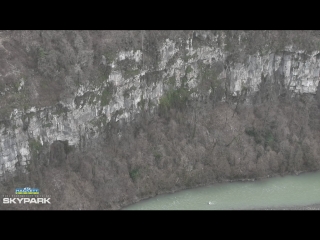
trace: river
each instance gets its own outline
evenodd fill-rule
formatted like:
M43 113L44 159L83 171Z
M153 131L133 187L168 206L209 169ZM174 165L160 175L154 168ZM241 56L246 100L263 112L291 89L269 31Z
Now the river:
M147 199L126 207L122 210L234 210L257 209L318 209L320 202L320 172L313 172L311 173L303 173L299 175L292 175L281 177L275 177L249 182L230 182L213 184L209 186L192 189L184 190L175 193L159 195L153 198ZM308 206L316 206L313 208L308 207Z

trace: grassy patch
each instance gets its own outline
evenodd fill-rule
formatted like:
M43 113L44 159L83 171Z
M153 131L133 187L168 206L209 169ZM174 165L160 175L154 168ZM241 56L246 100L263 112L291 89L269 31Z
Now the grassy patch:
M109 50L110 51L105 52L104 57L105 55L106 61L107 64L111 64L115 59L117 55L117 52Z
M186 74L190 73L191 71L192 73L192 68L189 64L188 67L186 69Z
M129 175L134 182L136 181L139 176L139 168L135 168L129 171Z
M265 130L264 137L265 147L270 146L273 150L275 147L276 141L275 137L271 131L267 130L266 132Z
M173 76L169 78L168 83L168 84L170 87L174 87L176 83L176 79L175 76Z
M47 53L44 49L40 48L39 47L38 52L40 58L44 58L45 56L49 54L50 53Z
M100 72L98 72L96 76L92 77L90 81L94 87L100 87L104 84L103 83L107 81L112 71L112 67L108 65L106 66L104 66L101 70L100 68Z
M53 123L49 122L49 123L42 124L43 129L44 128L48 128L53 126Z
M101 99L101 106L105 106L109 104L112 98L113 93L117 90L116 89L115 86L111 83L109 83L102 92Z
M32 139L30 140L29 141L29 148L33 150L38 151L40 150L42 146L40 142L41 141L34 140L36 139Z
M188 100L190 95L190 91L187 89L182 87L175 90L170 90L160 98L159 108L159 112L161 116L167 116L168 113L171 108L174 108L179 110L183 110L186 106L186 104Z
M268 129L260 130L256 129L253 127L249 127L245 129L245 133L250 136L253 137L256 143L264 145L265 148L269 146L270 147L275 151L278 152L279 148L278 146L278 142L276 137L275 134L273 134L271 130L267 128Z
M253 137L257 134L256 133L255 128L251 127L249 127L245 129L245 133L250 136Z
M262 132L258 130L253 127L249 127L245 129L245 133L250 136L254 138L255 142L258 144L260 144L264 142L264 139L262 135Z
M155 159L156 162L158 163L160 160L162 156L161 153L157 152L154 152L153 155Z
M35 158L40 152L42 148L42 146L39 140L33 139L29 139L29 147L32 158Z
M134 61L136 60L126 58L126 59L118 61L117 62L117 66L116 68L121 72L123 77L126 79L132 78L140 73L140 69L138 68L137 67L137 63Z

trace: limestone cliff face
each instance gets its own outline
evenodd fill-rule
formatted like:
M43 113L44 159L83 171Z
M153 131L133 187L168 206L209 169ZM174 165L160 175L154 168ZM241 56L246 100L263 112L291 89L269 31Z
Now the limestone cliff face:
M248 53L240 44L238 50L230 52L227 46L227 37L223 31L217 33L198 31L191 31L187 37L166 38L159 40L155 49L149 47L151 54L147 54L147 39L141 49L133 48L115 50L113 56L108 56L106 52L97 54L92 44L87 46L84 38L79 35L75 38L73 47L78 49L75 54L76 61L66 62L69 73L65 75L63 81L69 84L74 91L51 104L41 105L16 106L7 113L7 118L2 117L0 128L0 176L6 171L15 172L17 164L25 166L39 150L45 148L49 150L51 144L57 140L66 141L68 146L77 149L84 145L89 146L101 133L101 129L106 126L112 120L122 122L130 122L139 114L143 112L156 113L162 96L171 88L178 89L183 85L191 91L191 99L209 99L210 95L218 88L224 89L224 93L219 97L219 101L225 101L228 97L239 96L245 88L247 103L255 104L254 95L261 90L262 85L267 83L274 86L273 90L277 96L288 90L296 94L316 94L320 78L320 52L316 49L311 50L302 49L289 45L277 51L264 46L262 51ZM6 71L2 71L0 78L11 76L16 83L15 95L23 95L27 77L29 77L29 93L35 97L41 93L37 86L33 86L29 76L23 76L29 64L25 62L13 63ZM58 56L40 50L37 69L42 70L45 77L48 66L45 62ZM101 68L104 74L98 85L86 74L87 68ZM17 41L2 32L1 47L4 53L3 58L10 56L10 41ZM29 39L25 39L20 47L28 56L28 50L35 46L41 50L41 44L32 41L32 35L37 33L28 33ZM12 94L12 89L5 86L0 89L0 99ZM217 84L201 88L204 79L211 79ZM58 66L49 66L58 70ZM1 108L6 107L1 103Z

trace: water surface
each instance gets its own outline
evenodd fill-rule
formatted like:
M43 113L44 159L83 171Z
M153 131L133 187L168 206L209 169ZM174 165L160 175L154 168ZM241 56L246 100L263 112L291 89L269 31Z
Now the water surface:
M210 186L184 190L171 194L167 194L159 195L153 198L141 201L137 203L124 208L124 210L220 210L245 209L280 207L305 206L315 204L320 204L320 172L314 172L312 173L305 173L295 176L276 177L250 182L217 183Z

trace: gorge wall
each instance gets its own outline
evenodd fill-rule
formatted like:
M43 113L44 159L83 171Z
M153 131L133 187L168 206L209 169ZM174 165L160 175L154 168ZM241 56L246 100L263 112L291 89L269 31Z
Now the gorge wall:
M220 181L264 177L274 174L286 174L319 169L320 117L320 38L318 32L312 31L101 31L2 31L0 35L0 173L3 192L27 184L38 187L51 194L54 202L51 206L39 206L55 209L115 209L138 200L161 193Z

